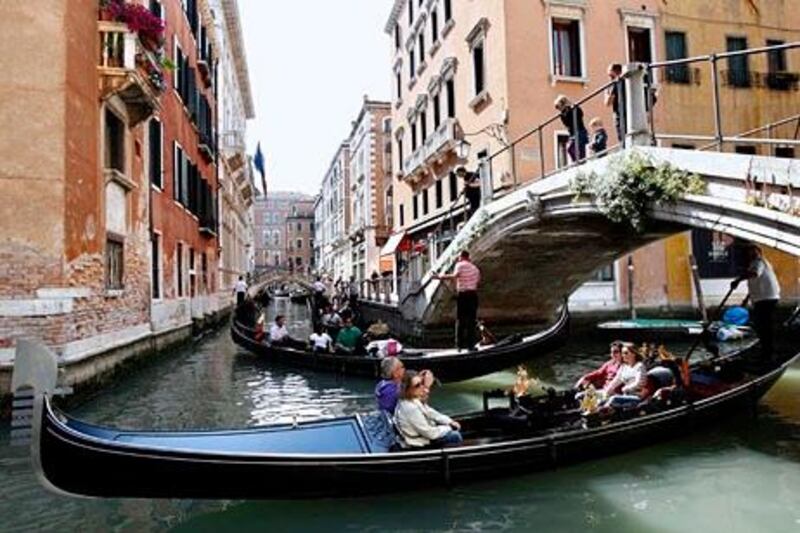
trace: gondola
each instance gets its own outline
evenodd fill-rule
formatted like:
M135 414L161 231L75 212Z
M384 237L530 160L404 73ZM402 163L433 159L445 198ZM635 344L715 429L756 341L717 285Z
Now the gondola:
M657 319L639 318L601 322L596 327L609 338L614 339L622 338L637 342L642 341L647 342L656 341L683 340L703 334L705 325L702 321L689 319ZM748 326L728 326L730 330L735 330L735 340L753 336L753 331ZM709 330L715 335L721 323L712 323Z
M414 370L430 369L441 382L452 382L470 379L512 367L541 353L547 353L563 344L568 332L569 314L565 305L554 324L544 330L528 336L513 336L494 344L471 351L451 349L439 350L406 350L399 355L406 368ZM350 375L375 378L380 376L380 358L364 355L346 355L319 353L274 345L254 340L254 331L235 319L231 327L232 339L240 346L268 360L291 366Z
M482 411L455 418L461 422L464 444L453 448L393 451L394 433L386 418L378 415L341 417L332 419L225 431L132 431L99 427L76 420L54 409L46 391L53 387L34 384L35 394L23 385L15 402L34 405L30 431L34 467L45 486L60 493L99 497L160 498L272 499L359 496L382 492L448 486L481 479L555 468L659 442L708 426L726 413L748 413L798 356L768 366L752 362L752 346L709 363L692 366L692 383L681 400L620 410L605 419L579 413L569 392L512 399L509 405L493 406L502 392L486 394ZM57 373L54 360L50 374L54 384ZM24 377L14 383L30 383ZM36 358L26 357L29 365Z
M309 300L310 294L307 290L294 290L289 293L289 297L291 302L301 304L305 303Z

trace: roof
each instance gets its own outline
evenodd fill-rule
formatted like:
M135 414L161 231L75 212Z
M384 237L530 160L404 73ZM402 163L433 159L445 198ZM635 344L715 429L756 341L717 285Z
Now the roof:
M251 119L255 118L255 114L251 88L242 31L238 5L238 0L222 0L222 5L226 23L226 27L229 38L229 45L231 49L231 55L234 60L236 73L245 111L246 118Z

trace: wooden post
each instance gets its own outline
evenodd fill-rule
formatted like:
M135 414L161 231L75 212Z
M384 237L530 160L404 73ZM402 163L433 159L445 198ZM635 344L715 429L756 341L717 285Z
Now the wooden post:
M705 306L700 277L696 260L694 256L690 253L689 259L697 300L698 305L701 313L702 319L704 323L708 323L708 316L706 306Z
M629 254L627 267L628 271L628 305L629 307L631 320L636 320L636 309L635 309L633 293L634 289L634 266L633 262L632 255Z

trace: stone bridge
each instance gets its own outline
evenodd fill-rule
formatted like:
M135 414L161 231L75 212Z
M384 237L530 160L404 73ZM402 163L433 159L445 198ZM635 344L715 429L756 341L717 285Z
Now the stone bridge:
M800 186L800 160L725 153L646 147L631 147L618 154L590 161L517 189L481 208L462 229L422 280L421 289L405 297L399 305L404 318L426 327L451 324L454 319L454 293L446 283L433 279L431 272L449 272L459 251L468 248L483 274L481 290L481 313L492 317L493 322L539 322L549 319L558 305L601 267L646 244L692 228L710 229L800 256L800 203L793 198L793 189ZM647 229L640 234L627 225L611 223L602 213L593 197L576 199L569 182L580 172L601 175L610 171L609 165L613 157L624 157L634 152L646 156L656 164L667 163L676 169L699 175L707 185L704 194L685 195L672 205L654 205L649 208Z

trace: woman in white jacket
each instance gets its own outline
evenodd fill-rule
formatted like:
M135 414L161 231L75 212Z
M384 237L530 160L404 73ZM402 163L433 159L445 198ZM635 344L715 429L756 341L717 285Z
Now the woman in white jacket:
M444 446L460 444L463 440L459 431L460 427L459 423L447 416L438 412L423 402L423 398L427 396L422 376L409 371L403 377L400 394L401 398L395 410L395 425L402 438L402 445L406 448L416 448L428 446Z
M641 401L641 396L647 380L646 370L640 355L632 343L623 343L622 350L622 364L614 378L603 390L606 397L610 396L606 404L613 407L622 407L626 405L637 404Z

